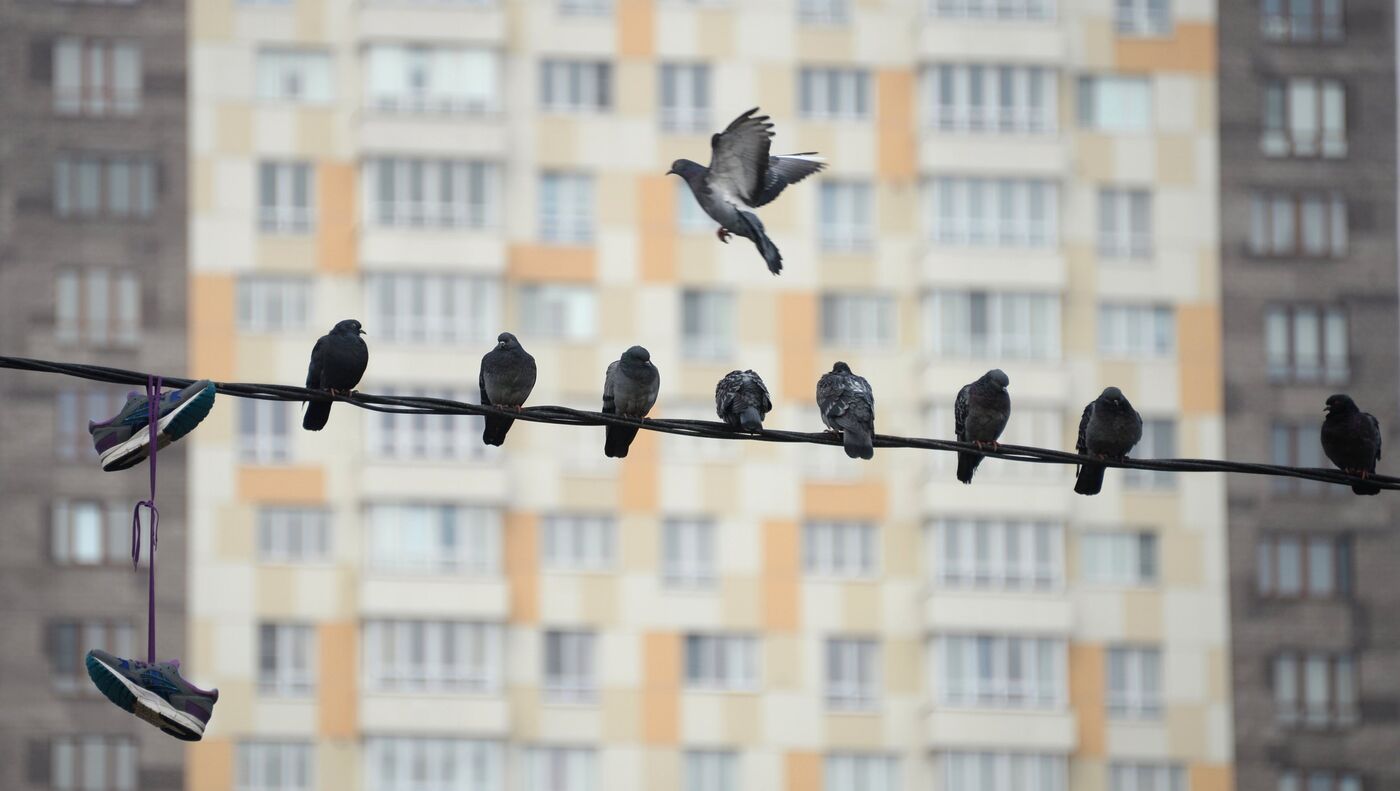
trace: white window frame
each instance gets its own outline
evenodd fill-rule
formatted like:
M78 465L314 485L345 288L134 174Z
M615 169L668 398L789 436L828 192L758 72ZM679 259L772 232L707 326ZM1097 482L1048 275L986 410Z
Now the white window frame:
M432 575L494 577L501 572L503 548L503 517L498 507L418 502L396 503L372 503L366 507L365 518L368 551L367 566L375 574ZM443 545L443 538L450 532L453 545Z
M319 674L316 628L310 624L268 621L260 621L257 625L256 656L257 688L260 695L274 697L301 698L314 696L316 690L316 680ZM271 668L267 663L270 658Z
M950 176L928 177L923 186L926 240L932 244L950 247L1055 249L1059 242L1059 185L1050 179L1012 177L1008 178Z
M924 126L940 132L1047 135L1058 131L1058 71L1053 67L1037 65L945 62L926 64L921 71L921 93L924 104Z
M378 227L481 231L499 228L501 221L502 185L502 169L498 162L475 159L446 159L394 156L373 156L364 162L365 216Z
M823 791L896 791L900 788L899 761L897 757L880 753L854 752L834 752L826 755L823 762Z
M335 98L335 80L334 63L330 51L310 48L262 47L256 51L255 90L258 100L309 105L323 105L331 103Z
M682 288L680 296L680 323L682 352L687 359L698 360L721 360L730 358L735 351L736 337L736 299L733 291L705 288Z
M257 172L258 226L260 232L267 234L305 235L313 231L316 221L317 190L316 185L316 169L308 162L277 161L265 160L259 163ZM304 192L304 202L298 202L298 192Z
M683 649L683 679L687 690L714 692L758 692L761 678L760 651L760 638L754 635L727 633L689 633L684 636Z
M545 515L540 524L540 567L552 571L605 573L614 570L617 560L617 523L611 515L580 513L558 513Z
M718 541L718 528L713 519L668 517L663 521L662 548L662 580L667 587L697 589L714 587L718 579L716 564Z
M502 83L502 53L492 49L469 46L446 46L411 43L372 43L366 47L364 65L366 104L375 111L391 113L484 116L496 113L501 109ZM445 4L457 6L463 0L438 0Z
M614 67L610 61L547 57L538 64L540 112L548 114L597 114L611 112L615 100Z
M552 745L534 745L527 748L524 756L525 766L524 791L598 791L601 787L599 783L597 752L594 748Z
M292 432L295 421L295 404L285 402L254 399L239 399L238 437L238 457L241 464L270 465L287 463L292 459Z
M138 791L138 749L136 740L129 737L84 734L52 737L49 742L49 787L57 791L71 791L97 789L101 791Z
M1077 114L1081 128L1109 134L1133 134L1150 132L1154 127L1154 92L1151 78L1144 76L1130 76L1113 74L1083 75L1078 80Z
M1087 585L1117 587L1146 587L1158 585L1161 573L1161 548L1158 534L1150 530L1126 531L1112 531L1094 530L1081 533L1079 539L1081 581Z
M1343 80L1309 77L1268 78L1262 86L1263 108L1261 115L1261 151L1269 157L1326 158L1344 158L1348 153L1347 106L1349 92Z
M827 179L820 182L818 224L822 251L834 253L856 253L868 251L873 248L875 203L874 190L870 182L861 180L843 180Z
M523 334L539 339L563 343L584 343L595 338L598 331L598 303L596 288L590 284L558 283L526 283L518 286L518 315Z
M237 287L237 319L240 332L259 334L297 333L306 331L313 313L312 300L313 288L309 278L253 275L239 276Z
M63 695L78 695L94 697L102 693L89 681L85 668L85 654L92 649L101 649L119 657L135 656L136 648L135 628L133 622L98 619L64 619L50 620L45 624L46 656L52 690Z
M1025 21L1045 22L1055 20L1057 13L1057 0L925 0L924 6L927 16L946 20Z
M494 342L500 323L500 282L490 277L430 272L395 271L370 273L365 276L365 311L376 343L441 346Z
M1348 205L1344 193L1318 191L1288 192L1273 190L1256 190L1251 193L1251 220L1247 250L1251 255L1265 257L1306 258L1345 258L1349 245Z
M311 791L315 786L315 751L312 743L301 741L240 741L237 745L235 785L235 791Z
M1146 37L1164 37L1172 34L1173 26L1171 0L1115 0L1116 28L1118 35Z
M1269 305L1265 311L1265 334L1267 367L1270 380L1276 382L1320 382L1341 385L1350 379L1350 347L1349 318L1346 310L1339 306L1299 303Z
M874 99L874 85L869 69L848 67L825 67L805 66L800 69L798 76L798 109L800 118L815 121L866 121L872 118Z
M546 170L539 175L538 236L544 243L564 245L586 245L593 243L596 232L594 206L595 182L593 176L587 173Z
M371 735L364 738L364 776L367 787L379 791L502 791L505 787L506 768L505 745L497 740L412 736ZM425 785L423 777L415 773L419 770L434 780Z
M132 270L100 268L63 268L55 271L54 328L55 341L65 345L83 343L97 347L135 347L141 340L143 298L139 273Z
M1345 653L1282 651L1273 656L1271 675L1277 722L1286 727L1312 729L1322 729L1354 726L1359 720L1359 663L1354 656Z
M56 564L82 566L125 562L130 560L130 509L126 503L73 498L58 498L51 505L50 559Z
M362 649L363 684L367 690L380 693L436 694L493 694L500 691L502 684L504 647L504 629L501 624L481 621L456 621L378 618L364 622Z
M1154 200L1151 190L1138 188L1102 187L1098 193L1097 233L1098 241L1097 249L1099 257L1106 260L1140 262L1151 260L1154 256Z
M879 527L870 520L807 520L802 527L802 553L804 574L811 577L841 579L869 579L877 577L881 568L881 540Z
M681 791L736 791L740 788L739 781L738 754L732 750L685 750L684 755L683 775L684 779Z
M1016 292L985 290L940 289L926 293L923 300L925 347L930 357L951 359L1010 359L1055 361L1061 357L1061 296L1050 292Z
M1155 720L1163 718L1165 709L1164 701L1165 675L1164 653L1158 646L1132 645L1111 645L1107 650L1105 681L1106 686L1105 705L1110 719Z
M327 508L299 506L265 506L259 509L257 516L257 556L260 563L271 564L313 564L328 563L332 556L332 541L331 514Z
M136 114L141 108L143 75L141 46L133 41L91 37L61 36L53 42L53 110L60 115L127 116Z
M1142 419L1142 438L1133 449L1132 456L1138 459L1153 459L1176 458L1181 444L1179 421L1172 418L1148 416ZM1125 469L1123 478L1125 487L1137 489L1158 490L1168 490L1177 486L1178 478L1175 472L1139 469Z
M930 582L942 588L1017 591L1054 591L1062 589L1064 582L1064 527L1059 522L948 517L931 520L925 527L925 548Z
M1098 343L1100 355L1106 358L1138 361L1146 359L1171 359L1176 353L1176 315L1173 306L1162 304L1108 302L1100 304L1098 319Z
M542 675L547 700L552 703L590 703L596 700L598 692L598 636L592 631L573 629L551 629L541 632L541 644Z
M929 654L934 662L929 685L935 690L939 705L957 708L978 709L1060 711L1068 705L1068 666L1066 641L1062 638L1029 634L1021 635L968 633L939 635L930 639Z
M60 218L72 220L115 220L126 221L150 219L154 216L157 202L157 162L153 157L138 152L120 153L68 151L59 153L53 163L53 214Z
M1062 754L1018 752L984 752L957 750L942 753L937 756L938 770L936 774L942 779L941 791L1069 791L1067 756ZM1023 779L1024 785L1015 785L1009 780L1014 777Z
M711 97L713 81L711 66L707 63L663 62L658 66L660 121L662 130L675 133L702 133L710 129Z
M1300 19L1295 13L1293 0L1262 0L1260 7L1260 28L1263 38L1268 41L1313 42L1337 43L1345 40L1345 21L1344 0L1309 0L1307 17Z
M888 348L897 343L898 329L898 307L894 295L879 293L841 292L821 293L819 318L822 345L832 347L878 350Z
M826 708L843 711L870 711L878 708L882 685L882 652L878 639L859 637L827 637L823 647Z

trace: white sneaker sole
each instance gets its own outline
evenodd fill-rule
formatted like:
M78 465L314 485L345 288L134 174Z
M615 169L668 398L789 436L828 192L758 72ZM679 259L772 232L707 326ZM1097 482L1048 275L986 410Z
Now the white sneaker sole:
M111 448L99 457L104 471L120 470L133 465L145 457L130 458L131 454L149 445L149 427L144 427L125 442ZM168 446L172 440L163 432L173 419L195 402L196 398L190 398L157 421L158 449Z
M107 672L123 684L137 698L132 713L141 719L163 730L169 729L171 722L195 735L197 739L202 737L205 726L195 718L175 709L166 701L154 693L130 682L125 676L94 656L95 661L107 670Z

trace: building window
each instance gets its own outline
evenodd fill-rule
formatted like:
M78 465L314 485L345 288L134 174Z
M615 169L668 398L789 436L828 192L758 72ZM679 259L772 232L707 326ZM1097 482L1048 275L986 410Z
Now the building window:
M97 388L63 388L55 393L55 456L64 461L88 460L93 453L92 437L88 431L89 421L107 421L123 407L123 400L119 393Z
M684 778L683 791L735 791L739 790L738 777L737 756L733 751L687 750L684 754Z
M544 633L544 670L546 693L552 701L583 702L591 701L596 697L595 636L592 632L579 631L549 630Z
M244 464L275 464L289 462L291 455L291 437L292 413L297 405L284 402L249 399L239 399L238 443L239 461Z
M311 791L314 787L314 751L311 743L280 741L276 742L242 742L237 745L237 769L235 791Z
M323 563L331 560L331 538L330 512L325 508L305 507L264 507L258 511L257 530L258 561L265 563L284 564Z
M62 499L52 503L51 518L51 558L55 564L70 565L96 565L129 560L131 551L130 530L130 510L126 504Z
M1323 461L1316 423L1305 424L1274 421L1271 429L1272 463L1276 465L1315 468L1327 466ZM1310 480L1279 476L1271 479L1271 487L1275 492L1301 494L1313 496L1322 495L1329 496L1338 495L1346 490L1340 487Z
M702 209L687 183L681 179L676 179L675 183L677 191L676 200L677 214L676 218L677 228L681 233L698 233L710 231L718 227L716 222Z
M461 275L414 273L377 273L366 276L368 326L377 342L439 346L475 343L494 339L499 323L499 288L496 281L486 278Z
M1286 770L1279 775L1277 791L1363 791L1362 781L1357 774L1328 770Z
M1266 533L1258 539L1256 547L1256 590L1262 596L1285 598L1303 598L1324 599L1349 597L1352 591L1353 558L1351 538L1345 536L1301 535Z
M685 638L685 680L687 688L712 691L757 691L759 684L758 639L751 636L724 634L687 634Z
M501 559L501 515L499 510L489 507L418 504L370 505L367 511L369 538L369 566L376 571L397 573L486 576L499 573Z
M1142 438L1132 452L1131 457L1141 459L1163 459L1174 458L1177 452L1176 423L1173 419L1145 418L1143 422ZM1170 472L1136 469L1126 469L1124 473L1125 486L1140 489L1168 489L1176 486L1176 473Z
M948 132L1049 133L1057 129L1057 75L1053 69L1036 66L946 63L926 66L922 73L922 88L926 126Z
M1150 131L1152 124L1152 88L1150 80L1145 77L1099 76L1079 77L1078 110L1080 128L1107 133L1133 133Z
M80 153L60 153L54 162L53 212L57 217L77 219L145 219L153 216L156 200L156 163L152 158L142 155Z
M1347 201L1341 193L1313 192L1298 193L1255 191L1251 196L1251 216L1249 251L1252 255L1322 258L1341 258L1346 255L1348 244L1348 222Z
M864 69L825 67L803 67L799 73L799 117L811 120L868 120L871 115L871 92L869 71Z
M479 442L485 420L480 416L433 414L400 414L375 412L368 416L365 435L367 454L374 460L446 463L481 460L487 456L488 449ZM459 390L432 388L378 387L376 392L389 397L424 397L476 404L480 399L480 389Z
M367 103L376 110L387 112L451 114L485 114L500 110L501 81L499 55L487 49L390 44L373 44L367 50Z
M836 294L828 293L821 296L821 313L820 317L822 344L829 346L884 348L896 342L896 306L891 296L875 294L842 293Z
M1054 182L1038 179L998 179L978 177L937 177L925 182L926 239L940 245L988 248L994 247L1051 249L1058 245L1058 188Z
M661 126L664 131L690 133L708 131L710 124L710 67L705 64L687 64L663 63L660 67L660 86Z
M938 519L925 528L925 546L934 582L942 587L1005 590L1050 590L1060 588L1063 580L1063 538L1061 525L1045 522L1009 521L982 519Z
M1172 31L1170 0L1116 0L1116 27L1119 35L1154 37L1168 36Z
M1176 320L1174 311L1169 305L1101 304L1099 308L1099 352L1106 358L1134 360L1170 358L1174 353Z
M1066 758L1062 755L1031 753L958 752L944 753L941 757L941 773L944 791L1068 791Z
M256 76L257 97L263 100L313 104L325 104L333 99L333 80L331 56L328 52L302 49L260 49L257 53Z
M1060 303L1058 295L1050 294L974 291L934 291L924 298L926 350L932 357L956 359L979 358L1036 360L1052 360L1060 358Z
M558 9L560 14L568 16L606 16L612 13L612 0L557 0Z
M1268 373L1271 381L1343 383L1349 379L1349 346L1347 317L1343 309L1310 305L1276 306L1267 308L1265 314L1265 329Z
M303 332L308 328L311 312L311 284L308 278L245 276L239 278L237 289L238 328L241 332L275 334ZM377 332L382 325L375 325Z
M895 791L899 788L898 761L895 757L870 753L832 753L824 758L824 781L822 787L825 791Z
M65 115L132 115L139 111L142 101L142 51L137 43L93 38L60 37L53 44L53 91L55 112Z
M83 736L55 737L49 741L49 787L58 791L137 791L137 747L134 738L87 735Z
M373 158L365 163L367 183L371 185L366 213L377 225L385 227L484 229L496 227L500 221L500 168L495 162L406 158Z
M594 231L593 198L593 178L585 174L547 171L541 174L539 188L539 235L543 241L561 244L585 244L593 241Z
M98 620L71 621L60 620L47 623L47 653L50 669L50 680L54 691L63 694L98 695L98 690L88 680L84 662L86 653L93 649L105 650L118 657L132 657L135 650L134 626L130 623Z
M848 521L810 521L803 525L803 568L806 573L813 576L847 578L868 578L876 575L879 567L877 526L866 522Z
M688 359L715 360L728 358L733 352L735 337L734 297L731 292L699 289L684 289L681 294L681 321L682 351Z
M1085 532L1080 537L1082 579L1086 584L1135 587L1156 585L1159 577L1159 551L1157 534L1149 531L1127 532Z
M1159 649L1139 646L1111 646L1108 651L1107 705L1110 717L1128 719L1156 719L1162 716L1161 692L1163 687L1161 653Z
M593 749L537 746L529 748L526 753L526 782L525 791L593 791L599 787L597 783L596 753Z
M823 250L833 252L855 252L869 250L873 244L873 196L870 184L862 181L858 182L825 180L820 184L819 214L820 242Z
M1042 21L1054 19L1056 12L1056 0L925 0L925 7L928 14L934 18L1009 21Z
M831 26L844 25L850 23L850 0L798 0L798 16L800 23L808 25L824 25Z
M258 628L258 690L260 694L284 697L309 697L315 690L316 666L315 635L314 627L302 624L276 623L259 623Z
M519 285L519 316L523 334L543 340L576 343L592 339L597 333L597 294L591 285L549 284Z
M826 673L826 700L828 708L842 710L873 710L877 704L881 682L879 643L874 639L828 638L825 645Z
M1261 32L1266 40L1282 42L1341 42L1344 37L1344 17L1343 0L1262 0L1260 8L1261 16Z
M140 278L136 272L96 268L87 270L59 269L55 275L54 322L55 341L69 346L80 342L96 346L134 346L140 342L142 300Z
M669 587L692 588L712 587L716 581L716 528L713 520L669 518L664 521L663 539L662 578Z
M314 206L312 169L309 164L302 162L265 162L260 162L258 171L259 193L259 229L265 233L288 234L305 234L311 231L314 220Z
M365 683L370 689L383 692L483 693L497 690L501 685L503 643L501 625L488 623L451 621L393 620L375 620L365 623L363 635Z
M1341 158L1347 155L1346 89L1340 80L1299 77L1267 80L1264 85L1263 128L1260 149L1269 156Z
M1277 719L1282 725L1321 728L1354 725L1358 720L1358 685L1354 660L1350 655L1313 652L1282 652L1273 658L1273 683Z
M1143 260L1151 258L1153 250L1152 195L1148 190L1137 189L1101 188L1098 197L1098 254L1101 258L1123 260Z
M1188 791L1188 784L1186 772L1182 766L1174 764L1163 764L1112 762L1109 766L1109 791Z
M933 682L941 704L951 706L1003 709L1060 709L1066 705L1066 647L1063 639L996 635L952 635L934 638L932 647L937 674Z
M603 515L558 514L545 517L542 530L541 563L544 568L557 571L574 571L599 572L612 570L616 561L616 523L612 517Z
M541 110L550 113L579 113L606 112L612 108L612 65L605 61L546 59L541 61L539 69Z
M505 787L504 749L501 743L495 741L442 738L370 736L365 739L365 775L374 791L499 791ZM542 786L537 791L555 791L554 787Z

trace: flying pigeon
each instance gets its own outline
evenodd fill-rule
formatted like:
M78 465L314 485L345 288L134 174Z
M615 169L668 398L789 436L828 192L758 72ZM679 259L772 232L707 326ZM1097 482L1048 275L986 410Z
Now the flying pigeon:
M1077 453L1106 459L1119 460L1125 459L1129 451L1140 441L1142 434L1142 419L1117 387L1107 387L1096 400L1086 405L1080 421L1076 446ZM1084 495L1096 495L1101 491L1105 467L1091 462L1079 464L1074 492Z
M327 390L333 395L347 395L359 382L368 365L368 348L361 337L364 333L359 320L349 319L338 322L329 333L319 338L312 350L305 388ZM303 429L318 432L327 424L332 403L328 401L314 401L308 403L303 421Z
M762 420L772 408L769 392L760 376L752 370L735 370L726 375L717 383L715 391L716 414L729 425L756 434L762 430Z
M829 429L842 433L845 452L851 458L873 459L874 411L873 391L867 379L853 373L847 363L837 361L831 371L821 376L816 389L816 399L824 423Z
M780 252L766 234L764 226L753 210L772 201L789 185L825 168L826 161L812 152L775 156L769 154L773 126L767 115L755 115L759 110L756 106L739 116L722 132L711 136L712 155L709 168L687 159L675 159L667 175L679 175L686 181L701 208L720 225L716 236L725 243L732 233L752 240L774 275L781 273L782 259Z
M1345 473L1364 479L1375 473L1376 463L1381 457L1382 437L1377 419L1370 413L1361 412L1353 400L1345 394L1335 394L1326 399L1326 415L1321 428L1321 445L1328 458ZM1382 490L1373 484L1357 483L1352 486L1353 493L1360 495L1377 495Z
M961 388L957 396L954 409L955 435L958 441L975 443L979 447L986 445L997 446L997 441L1009 421L1010 399L1006 389L1010 380L1001 369L992 369L975 381ZM969 485L977 468L983 458L982 454L959 451L957 455L957 480Z
M535 360L522 346L512 333L502 332L498 337L498 344L482 358L479 376L480 404L512 408L518 411L530 394L536 381L537 371ZM513 418L486 415L482 438L485 444L499 446L503 444L506 435L513 423Z
M648 350L640 346L633 346L624 352L619 360L609 364L605 377L602 413L638 418L645 417L655 402L659 391L659 373L651 362ZM612 458L625 458L638 431L637 427L614 425L606 425L605 454Z

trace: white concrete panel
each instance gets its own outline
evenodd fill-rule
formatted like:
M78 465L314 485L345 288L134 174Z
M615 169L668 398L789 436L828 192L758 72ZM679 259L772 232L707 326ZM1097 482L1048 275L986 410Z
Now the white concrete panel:
M500 738L510 734L510 710L506 700L498 696L473 696L440 694L424 695L365 693L360 698L360 727L364 732L389 734L410 733L426 736L442 736L454 738Z
M1075 626L1074 609L1068 599L1039 595L985 594L936 590L926 597L924 609L924 623L929 631L939 633L984 633L1028 635L1067 636Z
M925 722L927 745L933 749L985 749L990 747L1002 749L1064 753L1072 752L1077 745L1076 716L1070 712L996 712L937 710L928 715Z
M488 580L452 579L440 577L408 576L394 577L375 573L366 575L359 584L360 612L364 617L398 617L443 618L500 621L507 618L509 593L506 583L501 579Z

